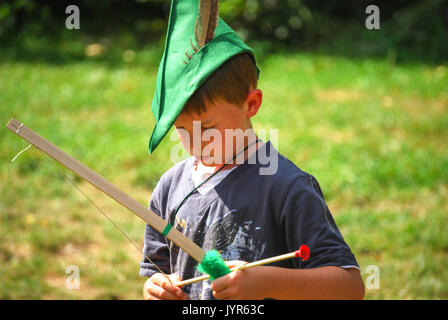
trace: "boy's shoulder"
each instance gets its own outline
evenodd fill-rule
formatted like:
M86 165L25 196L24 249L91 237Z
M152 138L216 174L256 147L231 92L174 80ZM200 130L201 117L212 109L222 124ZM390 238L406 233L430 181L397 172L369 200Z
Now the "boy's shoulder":
M261 150L262 155L259 155L260 160L258 162L260 163L259 174L260 178L264 180L263 182L272 186L272 188L282 190L286 192L294 190L297 192L309 191L318 193L323 198L322 189L321 191L319 184L314 176L300 168L288 158L284 155L278 152L278 150L268 141L265 146L266 150ZM264 154L266 159L270 161L264 161L263 158Z
M182 180L187 171L190 172L194 164L195 158L191 156L175 164L170 168L162 174L159 180L158 185L166 187L182 183Z

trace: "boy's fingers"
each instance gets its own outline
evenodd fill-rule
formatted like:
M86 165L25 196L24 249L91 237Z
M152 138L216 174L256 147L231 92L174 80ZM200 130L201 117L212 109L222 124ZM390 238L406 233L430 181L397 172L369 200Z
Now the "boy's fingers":
M231 273L216 279L211 283L211 289L218 292L223 290L231 286L237 275L236 272L244 272L244 270L238 270L231 272ZM243 261L233 260L235 261L227 261L226 264L229 268L233 268L241 266L247 264L247 262Z
M169 277L170 279L173 284L174 286L174 284L179 282L183 280L182 279L178 274L173 274L169 275Z
M213 291L213 296L217 299L222 300L226 300L233 299L232 297L232 293L233 293L231 289L230 288L226 288L221 291Z
M174 281L168 276L164 275L160 273L158 273L154 275L154 279L153 283L163 288L168 290L172 285L170 284Z
M186 299L183 297L184 296L180 297L178 295L171 291L167 290L162 287L155 284L152 284L148 290L150 295L152 299L163 300L173 300Z
M169 279L164 275L159 273L154 275L153 281L153 285L156 286L152 290L156 298L161 299L167 299L171 300L180 299L187 299L188 297L182 290L175 285L176 279L181 278L177 275L168 275Z
M159 285L164 289L174 295L177 296L177 299L186 299L187 295L178 287L174 284L182 280L181 279L180 276L176 274L172 274L168 276L168 278L164 275L161 274L159 278L160 278L160 283Z
M211 284L211 289L214 291L219 292L229 287L230 278L229 275L228 275L221 277L214 280Z
M179 297L159 286L155 285L151 289L151 295L154 299L163 300L179 300Z
M183 280L182 279L179 275L175 274L173 274L169 276L171 280L170 287L171 285L171 288L177 296L181 299L187 300L188 298L188 296L183 292L181 288L176 286L176 282L177 283Z
M246 264L248 263L244 261L234 260L232 261L226 261L226 264L230 269L233 268L241 266L245 264Z

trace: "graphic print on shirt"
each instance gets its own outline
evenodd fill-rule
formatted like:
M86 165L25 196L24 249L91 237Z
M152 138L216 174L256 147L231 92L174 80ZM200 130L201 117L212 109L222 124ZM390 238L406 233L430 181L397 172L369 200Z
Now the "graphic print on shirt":
M223 258L225 261L238 260L252 262L260 259L268 243L255 239L254 235L262 231L261 227L256 227L247 207L242 208L229 210L222 216L212 219L209 215L213 210L209 208L195 224L191 223L187 221L187 228L182 231L206 251L213 249L220 251ZM195 283L188 287L189 293L193 296L202 299L214 299L210 287L209 281ZM190 276L197 276L198 274Z
M214 249L220 251L224 260L234 260L255 261L262 255L266 246L266 243L253 238L255 233L253 229L255 228L252 218L248 216L248 210L245 206L244 208L236 209L231 210L220 218L213 221L210 225L203 228L196 228L202 231L196 233L195 238L202 243L202 247L206 251Z
M214 249L220 252L224 260L241 260L250 262L259 260L265 250L267 243L254 238L254 234L262 232L261 228L254 225L253 220L249 215L247 207L229 210L222 217L216 217L210 222L211 217L209 216L211 209L199 217L197 221L191 221L185 219L180 211L174 219L175 222L174 227L201 247L206 251ZM180 248L173 242L169 242L170 251L178 253Z

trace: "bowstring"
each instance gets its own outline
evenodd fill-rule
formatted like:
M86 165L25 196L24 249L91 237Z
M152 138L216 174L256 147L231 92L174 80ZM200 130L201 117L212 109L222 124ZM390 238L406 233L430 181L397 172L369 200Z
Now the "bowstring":
M112 219L85 193L82 190L62 169L58 166L43 152L38 149L48 162L52 165L57 168L64 178L82 194L101 214L121 233L142 255L169 281L172 286L173 284L169 276L149 258L147 254L145 254L144 250L139 247L116 223L114 223ZM23 152L29 149L31 145L31 143L27 148L23 150L16 155L13 160L14 160Z

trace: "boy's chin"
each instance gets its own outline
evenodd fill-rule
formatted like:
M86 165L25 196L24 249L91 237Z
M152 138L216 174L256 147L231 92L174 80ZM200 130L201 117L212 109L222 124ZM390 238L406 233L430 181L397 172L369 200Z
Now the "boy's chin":
M195 159L203 165L205 166L214 167L220 165L221 165L220 161L209 156L210 157L199 156L195 156Z

